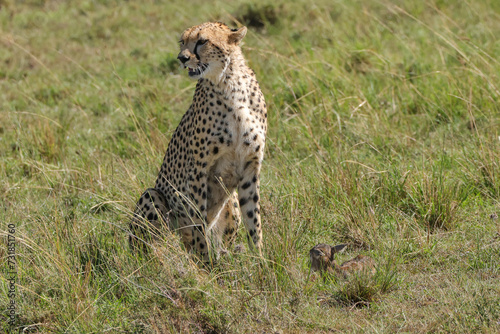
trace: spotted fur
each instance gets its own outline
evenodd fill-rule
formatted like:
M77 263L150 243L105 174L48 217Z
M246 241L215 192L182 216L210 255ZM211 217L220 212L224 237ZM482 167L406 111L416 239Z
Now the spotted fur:
M262 230L260 212L259 178L264 152L267 123L267 112L265 100L253 71L246 65L239 44L247 31L246 27L231 30L226 24L209 22L185 30L180 40L180 51L178 58L187 70L190 77L198 80L192 103L174 133L168 146L154 189L160 195L153 199L161 201L162 213L168 212L166 220L180 231L183 242L188 250L194 249L204 261L208 261L211 249L219 249L223 242L228 243L234 239L242 215L247 231L250 244L260 252L262 244ZM145 209L160 207L144 194L137 204L136 215L151 221L151 210ZM132 233L131 242L136 242L135 233Z

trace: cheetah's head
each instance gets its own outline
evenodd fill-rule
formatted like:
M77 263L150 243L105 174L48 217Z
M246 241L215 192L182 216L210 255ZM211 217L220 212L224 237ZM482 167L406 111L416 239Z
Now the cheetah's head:
M189 76L194 79L204 78L213 79L220 78L229 64L231 57L237 57L241 56L241 51L239 45L240 42L246 34L248 28L231 29L225 24L217 22L217 23L208 22L197 26L194 26L184 31L180 40L180 51L178 58L188 71Z

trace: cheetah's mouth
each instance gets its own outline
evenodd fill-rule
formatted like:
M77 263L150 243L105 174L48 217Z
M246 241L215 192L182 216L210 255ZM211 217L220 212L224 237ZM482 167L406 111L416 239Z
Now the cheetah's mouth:
M195 69L188 67L188 74L190 77L194 77L199 76L208 68L208 64L205 64L201 63L200 66L199 66L196 68Z

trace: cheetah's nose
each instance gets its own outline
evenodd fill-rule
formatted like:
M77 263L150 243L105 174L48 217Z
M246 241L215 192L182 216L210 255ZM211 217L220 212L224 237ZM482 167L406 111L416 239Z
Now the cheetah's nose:
M185 64L189 59L190 58L184 55L180 55L176 58L180 61L181 61L182 64Z

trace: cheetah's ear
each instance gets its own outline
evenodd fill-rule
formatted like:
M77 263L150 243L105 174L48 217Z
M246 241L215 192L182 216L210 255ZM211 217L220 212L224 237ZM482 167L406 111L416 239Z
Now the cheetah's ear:
M244 26L238 29L233 29L229 35L228 39L228 43L238 45L240 42L245 36L247 32L247 28Z

